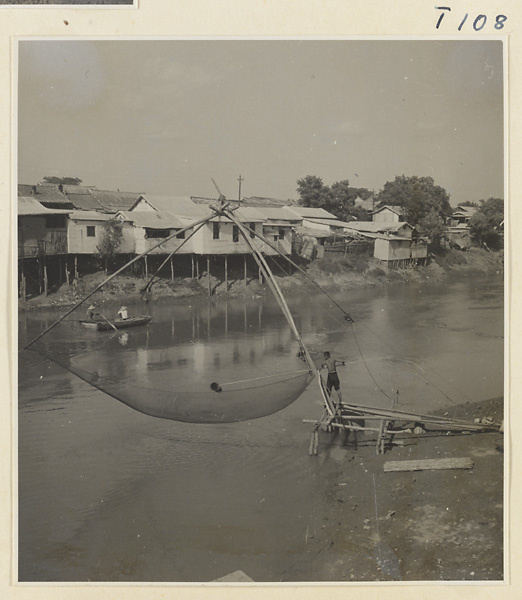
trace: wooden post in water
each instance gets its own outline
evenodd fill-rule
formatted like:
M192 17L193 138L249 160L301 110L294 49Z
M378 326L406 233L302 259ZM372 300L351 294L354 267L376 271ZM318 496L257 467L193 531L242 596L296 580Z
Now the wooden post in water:
M43 267L44 288L44 295L47 296L48 294L48 286L47 267L45 263Z
M225 255L225 290L227 294L228 292L228 255Z
M212 294L211 286L210 267L210 255L207 255L207 267L208 287L208 293L210 297Z
M171 279L173 283L175 278L174 276L174 272L173 257L171 256L170 260L171 274Z

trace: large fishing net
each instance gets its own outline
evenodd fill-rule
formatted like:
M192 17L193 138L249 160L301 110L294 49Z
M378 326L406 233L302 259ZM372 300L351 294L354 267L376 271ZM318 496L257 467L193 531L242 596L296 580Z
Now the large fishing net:
M269 331L252 331L251 325L246 325L245 331L226 334L215 324L203 332L203 337L194 336L189 322L176 323L175 331L171 322L160 317L153 319L151 324L123 332L86 330L76 321L63 322L31 347L31 351L36 351L99 390L140 412L151 416L193 423L223 423L248 420L273 414L294 402L303 392L312 379L309 369L298 355L298 346L287 327Z

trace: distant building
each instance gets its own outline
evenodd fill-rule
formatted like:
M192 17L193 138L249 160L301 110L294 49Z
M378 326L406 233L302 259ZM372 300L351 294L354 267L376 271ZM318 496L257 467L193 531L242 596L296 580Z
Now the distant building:
M475 214L479 207L469 206L463 206L459 205L449 218L447 223L449 227L455 227L459 225L467 225L471 217Z
M395 223L404 221L403 215L403 211L402 207L396 206L385 205L372 212L372 220L375 222L391 222Z

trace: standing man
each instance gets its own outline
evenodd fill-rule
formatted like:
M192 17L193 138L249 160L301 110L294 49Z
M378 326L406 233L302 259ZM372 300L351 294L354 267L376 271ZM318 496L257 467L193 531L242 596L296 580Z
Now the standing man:
M342 401L340 386L340 381L336 369L337 365L345 365L345 361L339 361L330 357L330 352L324 352L324 361L322 365L321 364L321 369L326 368L328 372L327 381L326 385L329 396L333 387L336 391L339 399L339 403L343 402Z
M118 312L118 316L123 320L126 320L128 317L128 311L126 306L124 305L123 304Z

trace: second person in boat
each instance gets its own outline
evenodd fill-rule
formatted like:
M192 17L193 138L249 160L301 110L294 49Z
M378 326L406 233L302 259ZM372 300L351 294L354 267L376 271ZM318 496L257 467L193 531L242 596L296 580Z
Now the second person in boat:
M128 310L126 306L124 305L122 305L118 312L118 315L121 320L127 320L128 318Z

